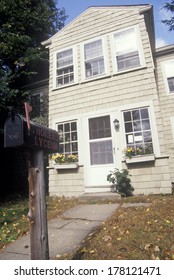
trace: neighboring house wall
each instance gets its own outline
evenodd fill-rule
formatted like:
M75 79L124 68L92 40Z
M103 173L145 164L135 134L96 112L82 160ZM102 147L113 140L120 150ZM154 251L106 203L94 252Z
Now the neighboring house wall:
M90 8L74 21L51 38L50 51L49 109L49 122L51 127L59 130L65 138L69 134L73 135L73 131L69 131L72 122L77 122L78 151L80 168L75 171L66 170L57 171L51 168L49 178L49 190L52 195L78 196L84 192L106 191L110 188L105 178L111 169L118 168L128 168L132 175L131 180L137 194L142 193L171 193L171 182L169 166L169 157L162 125L163 121L161 112L154 68L153 53L153 32L150 37L147 32L153 21L150 6L133 6L131 7L106 7ZM142 163L126 164L122 150L129 144L145 141L152 146L152 152L156 157L155 161ZM129 128L126 132L126 115L140 114L141 118L137 123L149 127L138 133L129 133ZM124 70L123 63L129 63L129 58L125 58L126 50L122 50L123 36L130 36L131 47L133 51L131 61L136 65ZM92 127L99 125L100 121L108 127L102 130L103 136L96 136ZM95 48L94 44L98 44L98 56L90 60L90 53L87 48ZM118 118L120 125L119 129L115 130L113 120ZM71 146L71 153L76 152L74 142ZM62 63L64 57L64 64L68 66L68 75ZM99 156L95 152L96 147L100 152ZM100 165L97 161L96 156L100 157ZM83 53L86 47L86 59ZM131 38L137 42L131 43ZM117 54L118 64L115 62ZM56 57L59 62L56 66ZM56 67L58 76L56 80ZM140 11L147 9L145 13ZM139 67L137 60L139 58Z
M159 99L161 106L162 124L163 124L162 128L165 136L165 142L168 156L169 155L171 156L169 157L170 167L171 179L173 183L174 181L174 171L173 173L174 167L174 46L172 45L170 46L169 46L157 49L156 54L156 73L159 95Z

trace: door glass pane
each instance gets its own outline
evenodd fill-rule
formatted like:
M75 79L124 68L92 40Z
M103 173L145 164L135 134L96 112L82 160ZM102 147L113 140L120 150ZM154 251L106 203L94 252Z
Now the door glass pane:
M90 119L89 120L89 133L90 139L95 139L106 138L111 137L110 117L111 116L103 116L105 117L101 117Z
M112 140L106 140L108 141L103 141L90 143L90 151L91 165L109 164L113 163L113 155Z

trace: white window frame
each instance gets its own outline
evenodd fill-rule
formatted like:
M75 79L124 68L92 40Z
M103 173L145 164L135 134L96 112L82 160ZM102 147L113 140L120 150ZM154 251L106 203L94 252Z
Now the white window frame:
M157 124L156 119L154 106L152 101L143 101L145 102L136 103L128 105L121 106L120 110L121 114L121 120L122 126L121 124L122 131L121 135L122 143L122 150L126 148L127 142L126 144L126 139L125 135L126 135L124 124L124 119L123 112L131 110L134 110L139 109L144 107L148 107L149 111L149 116L151 128L152 141L153 145L153 150L156 157L162 156L161 155L160 149L159 138L157 128Z
M77 83L77 55L76 46L69 46L69 47L58 50L55 51L53 55L53 89L57 89L73 85L75 83ZM71 64L73 67L74 80L71 82L61 85L57 85L57 54L66 51L71 50L72 48L72 53L73 63Z
M66 117L66 116L59 118L57 118L53 120L53 124L52 128L56 130L57 131L58 124L72 122L76 122L77 124L77 131L78 147L78 161L79 165L83 165L83 152L84 154L83 144L82 127L81 116L79 115L73 115L70 117Z
M150 153L154 153L154 143L152 129L151 119L150 114L150 110L149 106L139 106L141 107L125 110L122 112L123 116L124 134L125 139L130 136L131 137L130 142L128 144L126 140L126 147L131 147L135 148L135 146L140 147L145 147L149 145L150 144L152 144L152 152ZM139 111L140 115L140 118L136 120L131 119L130 121L125 121L124 118L124 113L132 112L131 113L131 115L133 111ZM126 132L125 128L125 124L132 124L132 128L133 130L133 125L135 121L136 122L139 123L140 127L140 129L136 131L132 130L133 131L127 132ZM144 139L143 138L143 132L145 133L150 132L152 140L152 141L146 143ZM142 128L142 122L145 120L149 120L150 127L145 129ZM141 110L147 110L148 112L148 118L142 119L142 117L140 111ZM142 136L134 136L137 134L142 134ZM135 137L137 137L137 140L135 140ZM141 142L143 143L140 143Z
M166 60L162 62L162 69L164 81L167 94L172 95L174 94L174 91L170 91L169 85L168 82L168 78L174 77L174 67L173 68L173 74L172 76L168 75L167 76L167 72L165 68L166 68L166 65L172 63L173 65L174 66L174 59L170 59Z
M81 44L81 65L82 81L85 81L98 79L103 77L110 73L108 73L108 57L107 52L106 41L105 36L101 36L103 37L97 37L93 38L90 40L86 41ZM85 51L85 45L91 43L101 40L102 44L103 55L104 63L104 73L87 77L86 77L85 60L85 54L84 49Z
M66 134L70 134L69 135L71 138L74 133L77 135L77 139L72 140L72 139L66 141L66 139L64 138L62 142L61 142L61 138L60 141L60 146L61 144L62 143L64 147L68 144L70 144L70 151L65 151L65 148L61 153L65 155L77 155L79 154L79 150L78 129L78 125L77 120L69 120L65 121L59 122L56 124L56 130L58 131L59 137L62 135L59 133L58 127L62 125L65 130L66 125L69 125L69 130L65 131L64 129L63 132L63 136L65 137ZM72 123L76 123L76 130L72 130L72 126L71 128ZM76 151L74 150L73 152L73 144L77 143L77 149Z
M139 69L146 66L145 64L145 60L143 50L142 44L139 27L138 25L134 25L136 26L131 26L127 28L121 29L116 31L111 34L110 33L111 48L112 52L113 68L114 73L117 74L125 72L133 71L134 70ZM129 30L131 29L134 29L136 37L137 43L137 50L139 54L140 65L138 65L134 67L129 67L125 69L119 70L118 67L116 59L116 55L115 40L114 36L119 33Z

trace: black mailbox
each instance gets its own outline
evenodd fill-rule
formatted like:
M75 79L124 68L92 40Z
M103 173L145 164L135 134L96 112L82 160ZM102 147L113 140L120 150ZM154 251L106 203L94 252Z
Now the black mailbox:
M23 117L19 115L14 115L13 117L9 117L5 122L4 129L4 146L5 148L12 147L23 147L29 149L43 150L45 152L50 153L54 153L58 152L59 148L59 139L58 132L54 130L48 128L34 122L30 121L30 130L28 130L27 123L26 119Z

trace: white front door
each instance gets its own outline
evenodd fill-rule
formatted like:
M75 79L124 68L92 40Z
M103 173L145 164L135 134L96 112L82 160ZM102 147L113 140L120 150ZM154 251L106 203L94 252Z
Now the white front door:
M107 181L107 176L110 171L114 170L114 168L119 168L121 163L119 157L119 149L118 145L119 145L118 133L115 129L113 122L115 114L105 114L105 115L94 117L90 117L85 119L86 124L84 128L86 132L86 138L85 136L86 141L85 148L85 186L92 187L98 186L98 187L102 186L106 186L111 185Z

